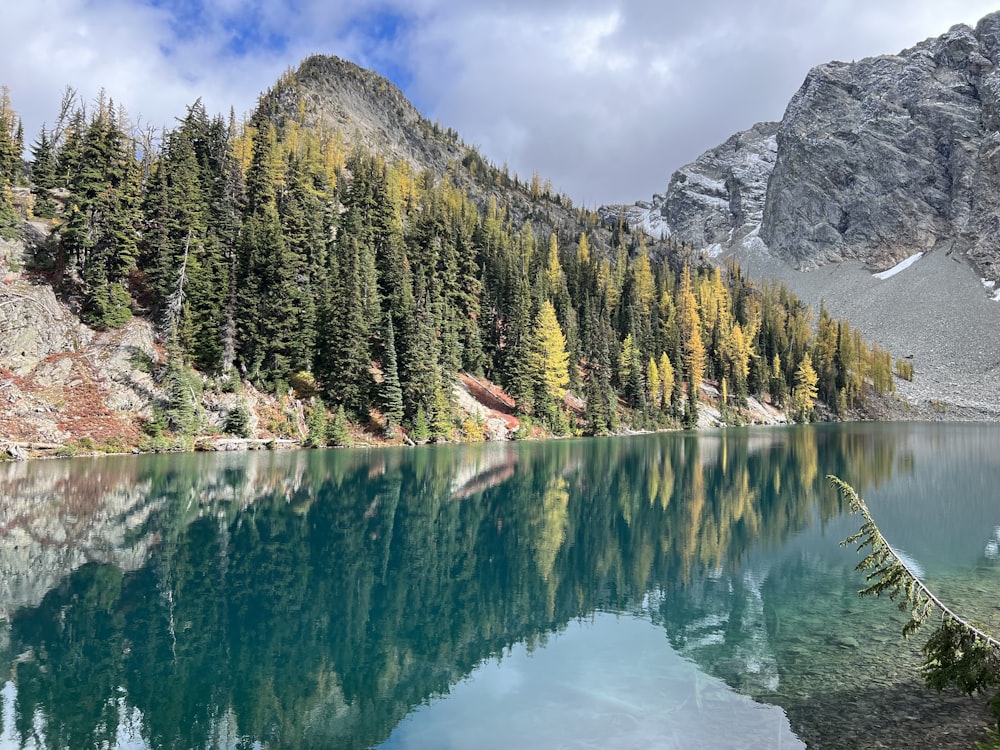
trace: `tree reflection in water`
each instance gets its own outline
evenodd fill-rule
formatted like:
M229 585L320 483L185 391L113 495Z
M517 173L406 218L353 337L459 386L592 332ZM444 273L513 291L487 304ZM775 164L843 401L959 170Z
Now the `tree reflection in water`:
M18 521L22 529L73 525L86 531L85 540L64 535L64 557L71 563L54 586L9 609L9 642L4 652L11 676L5 695L4 736L50 748L115 746L126 733L147 747L368 747L381 743L412 708L446 692L484 660L524 643L528 651L575 619L600 611L651 611L678 650L698 657L733 686L752 692L773 688L779 670L768 650L762 584L743 563L752 552L777 549L801 530L841 515L841 501L822 479L828 472L843 475L861 489L887 481L902 466L910 466L905 442L864 429L792 428L578 441L397 450L151 457L84 463L31 464L6 480L5 496L27 499ZM59 471L76 494L59 495L45 475ZM27 500L41 493L48 498L43 510ZM95 493L82 502L78 491L86 485ZM87 548L86 565L70 550ZM33 536L25 552L44 546Z

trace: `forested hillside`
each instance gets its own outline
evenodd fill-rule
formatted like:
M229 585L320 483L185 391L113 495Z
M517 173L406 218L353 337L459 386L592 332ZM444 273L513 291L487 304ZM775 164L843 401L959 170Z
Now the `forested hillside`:
M38 133L23 164L24 135L6 95L0 110L0 232L16 237L25 218L43 219L53 231L48 258L36 259L36 270L74 304L83 322L97 330L121 327L137 314L155 322L166 356L152 367L163 392L144 427L148 434L188 435L200 432L198 401L203 389L238 393L245 383L275 394L292 393L306 403L312 444L339 443L346 420L414 440L476 437L476 426L459 415L452 390L457 372L473 373L498 383L513 400L517 413L557 433L602 434L620 429L697 424L702 381L717 383L722 413L736 423L750 396L767 397L798 419L811 419L817 397L841 416L864 405L869 394L893 391L891 355L865 343L849 325L809 309L782 287L751 283L734 264L724 269L675 249L673 264L649 251L646 237L621 222L610 230L595 227L595 213L574 209L536 177L522 182L429 123L433 136L450 138L465 158L442 171L418 170L410 159L388 159L308 116L289 72L246 121L211 115L196 101L169 132L135 132L125 112L103 96L86 105L68 91L54 128ZM245 434L246 417L235 408L224 429ZM554 206L573 221L547 222L543 219ZM511 206L534 205L536 222Z

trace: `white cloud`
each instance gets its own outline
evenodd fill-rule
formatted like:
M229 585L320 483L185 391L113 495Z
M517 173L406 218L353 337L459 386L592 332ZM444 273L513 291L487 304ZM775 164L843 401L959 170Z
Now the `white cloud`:
M490 3L453 0L344 0L335 4L320 0L223 0L205 5L204 15L196 24L172 21L167 10L130 0L40 0L7 4L0 30L0 84L7 84L30 139L55 115L62 90L68 83L90 99L102 88L146 123L170 125L199 96L211 111L244 113L282 71L313 52L336 54L393 75L427 116L459 131L466 141L481 146L488 157L527 176L536 171L580 204L635 200L665 189L673 170L756 120L777 118L811 66L830 60L896 52L959 22L973 23L992 9L987 1L957 0L947 4L929 0L831 0L810 4L792 0L665 2L658 0L498 0ZM370 24L391 12L400 26L391 40L372 33ZM233 55L232 46L243 29L248 54ZM282 45L256 44L273 36L283 40Z

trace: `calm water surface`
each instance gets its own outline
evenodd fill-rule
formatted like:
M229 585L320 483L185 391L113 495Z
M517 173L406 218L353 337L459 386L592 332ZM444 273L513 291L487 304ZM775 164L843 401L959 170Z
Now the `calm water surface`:
M914 648L899 639L900 622L891 603L857 599L856 555L837 544L858 526L823 478L834 472L864 493L884 532L943 594L981 621L1000 627L1000 426L870 424L657 435L618 439L395 450L153 456L0 464L0 747L9 748L792 748L849 745L852 704L912 679ZM888 703L885 721L912 722L912 707Z

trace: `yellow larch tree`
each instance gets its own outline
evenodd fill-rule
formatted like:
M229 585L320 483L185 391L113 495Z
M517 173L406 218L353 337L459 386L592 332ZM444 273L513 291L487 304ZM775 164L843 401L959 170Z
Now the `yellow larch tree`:
M590 255L589 244L587 238L586 233L581 233L577 248L577 262L582 265L590 262Z
M546 263L545 275L549 286L550 291L557 289L559 285L563 273L558 254L558 241L555 233L550 234L548 253Z
M665 409L670 406L672 397L675 377L673 366L667 354L662 352L659 361L659 365L658 369L660 378L661 396L661 405Z
M729 361L731 375L736 394L741 403L745 401L747 394L747 381L749 376L750 362L753 355L753 343L744 333L744 328L738 323L734 323L726 345L727 357Z
M639 252L634 261L632 271L635 284L636 294L645 314L650 315L655 298L655 282L645 241L641 238Z
M537 317L530 355L532 372L534 372L539 386L556 404L560 403L565 394L569 379L568 365L569 361L565 338L557 319L554 307L550 301L545 300L542 304Z
M647 397L650 405L655 409L659 409L661 404L662 395L661 388L661 380L658 367L655 359L650 357L647 367L647 388L648 392Z
M795 376L796 384L793 390L793 404L798 418L805 420L811 414L817 395L817 388L818 376L812 364L811 358L808 352L803 356Z

